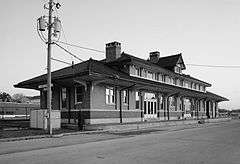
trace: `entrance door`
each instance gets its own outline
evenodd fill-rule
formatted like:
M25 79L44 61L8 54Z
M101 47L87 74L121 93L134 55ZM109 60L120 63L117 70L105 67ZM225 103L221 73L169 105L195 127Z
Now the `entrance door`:
M207 101L206 106L206 114L207 118L210 118L210 103L211 102Z
M151 93L145 93L144 100L144 118L157 118L157 100L155 94Z

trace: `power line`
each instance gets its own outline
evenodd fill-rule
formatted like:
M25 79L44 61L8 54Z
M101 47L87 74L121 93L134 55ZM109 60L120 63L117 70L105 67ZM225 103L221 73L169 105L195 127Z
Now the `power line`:
M105 53L105 51L103 51L91 48L81 46L73 44L71 44L66 42L60 41L56 41L58 42L69 46L76 47L78 48L87 50L92 51L103 53Z
M60 45L55 42L53 43L59 47L72 56L81 61L85 61L83 60L72 53Z
M63 63L68 65L72 65L72 64L59 59L53 58L50 59L61 63Z
M236 66L231 66L227 65L229 66L225 65L208 65L194 64L187 64L185 65L193 66L202 67L206 67L219 68L240 68L240 66L234 65Z

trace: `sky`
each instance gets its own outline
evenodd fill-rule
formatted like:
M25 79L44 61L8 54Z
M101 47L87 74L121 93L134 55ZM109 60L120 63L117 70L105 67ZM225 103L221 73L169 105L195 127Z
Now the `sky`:
M160 57L182 53L185 64L220 65L232 66L235 65L240 65L240 57L238 53L240 52L240 0L138 0L54 0L62 5L57 14L62 22L64 34L62 33L60 40L77 45L93 48L104 51L106 42L119 41L122 45L122 51L129 53L140 58L147 59L150 51L160 51ZM0 90L10 94L19 93L23 93L29 96L34 95L38 95L39 91L24 89L14 88L13 85L24 80L46 73L47 55L46 43L42 42L37 33L37 20L40 16L47 15L47 11L42 7L48 0L0 0L0 18L1 22L0 29L0 47L1 51L0 56ZM221 108L232 109L240 108L240 93L239 80L240 68L219 68L199 67L187 65L187 68L184 73L192 76L212 84L212 87L206 89L231 100L227 102L223 102L219 104ZM70 51L85 61L91 57L98 60L106 57L101 53L93 52L67 46ZM57 47L53 46L53 57L71 63L71 61L80 62ZM52 61L52 71L68 65L58 62Z

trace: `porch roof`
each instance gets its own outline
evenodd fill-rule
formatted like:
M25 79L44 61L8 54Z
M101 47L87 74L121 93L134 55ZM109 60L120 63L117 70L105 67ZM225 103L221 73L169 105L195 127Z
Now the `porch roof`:
M108 66L103 62L95 60L94 60L90 58L89 60L76 64L72 66L66 67L62 69L60 69L51 73L52 79L52 83L59 80L65 79L69 79L73 78L82 77L84 76L86 80L94 80L89 76L95 76L95 80L98 75L103 75L107 77L117 78L118 77L125 77L129 76L125 73L121 71L113 69ZM21 82L13 86L19 88L38 89L38 86L47 83L47 74L44 74Z
M72 66L68 67L52 72L52 83L54 84L62 82L73 84L75 79L79 79L80 78L87 81L106 80L102 83L110 83L114 85L129 86L134 85L138 89L146 89L160 92L168 94L177 94L185 96L193 97L201 99L213 99L217 101L227 101L228 99L212 93L207 91L206 93L188 89L179 86L175 86L146 79L130 76L126 73L120 70L117 70L103 61L94 60L90 58L89 60L76 64ZM21 82L13 86L20 88L39 89L38 86L47 83L47 74L46 74Z

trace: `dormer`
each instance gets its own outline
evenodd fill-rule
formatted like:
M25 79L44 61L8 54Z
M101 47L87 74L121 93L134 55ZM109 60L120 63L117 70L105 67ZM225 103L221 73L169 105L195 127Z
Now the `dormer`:
M162 67L172 71L176 73L182 74L182 70L185 70L186 68L184 62L182 58L182 54L178 54L176 55L168 56L164 57L160 57L157 64Z

